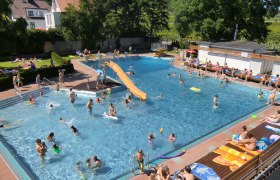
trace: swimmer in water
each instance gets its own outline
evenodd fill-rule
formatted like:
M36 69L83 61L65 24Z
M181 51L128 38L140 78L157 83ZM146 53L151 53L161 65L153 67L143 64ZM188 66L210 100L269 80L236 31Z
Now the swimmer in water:
M93 100L91 99L90 98L87 104L87 110L88 110L90 115L92 115L93 104Z
M213 109L214 109L218 108L218 95L215 95L213 99Z
M163 99L164 97L163 93L160 94L162 95L155 97L158 99Z
M167 78L170 78L170 74L167 74Z
M171 144L175 144L174 143L176 140L175 134L173 133L171 133L169 137L169 140Z
M55 141L54 134L52 131L48 136L47 139L50 143L50 141Z
M112 116L116 116L116 110L113 104L111 103L110 102L109 111L109 115Z
M59 119L59 122L65 123L65 118L64 120L61 116Z
M87 168L92 169L92 167L91 162L89 157L87 160L86 158L86 164Z
M153 143L153 141L155 138L154 134L150 133L148 135L148 143L151 144Z
M264 94L261 90L257 95L258 100L259 99L263 99L264 98Z
M54 108L53 104L50 104L49 107L50 111L51 110Z
M99 159L98 159L96 155L94 156L93 157L93 161L94 163L93 168L100 168L102 165L102 161Z
M106 98L106 94L104 90L101 95L102 99L105 100Z
M59 146L58 146L54 143L52 147L53 151L54 151L56 156L60 156L59 155L61 151Z
M184 84L184 79L180 79L180 84Z
M97 98L96 101L96 103L101 103L101 99L99 98Z
M72 132L76 135L79 135L80 134L76 127L75 128L72 124L71 128Z
M32 104L36 103L35 102L35 96L34 98L33 93L31 93L29 97L29 102Z
M74 104L75 100L76 100L76 96L75 92L72 91L72 88L70 88L69 98L71 103Z

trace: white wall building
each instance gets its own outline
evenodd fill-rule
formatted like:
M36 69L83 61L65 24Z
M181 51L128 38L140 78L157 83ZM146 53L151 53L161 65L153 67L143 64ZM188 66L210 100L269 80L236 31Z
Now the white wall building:
M46 29L53 28L57 28L61 26L60 17L61 13L65 11L65 8L71 4L72 5L76 7L80 6L79 5L80 0L52 0L51 10L50 12L45 14L45 19Z
M50 11L50 7L45 1L41 0L13 0L13 4L11 6L11 16L10 18L14 21L19 18L24 18L28 24L27 28L30 29L46 29L45 20L45 14Z
M199 43L198 50L198 57L201 62L211 61L215 65L218 61L222 67L226 62L229 67L239 68L237 69L241 70L248 69L253 71L253 75L265 73L271 73L274 77L276 74L280 74L280 57L274 55L274 52L266 50L268 49L261 45L254 42L234 41L230 42L215 42L217 43L203 42Z

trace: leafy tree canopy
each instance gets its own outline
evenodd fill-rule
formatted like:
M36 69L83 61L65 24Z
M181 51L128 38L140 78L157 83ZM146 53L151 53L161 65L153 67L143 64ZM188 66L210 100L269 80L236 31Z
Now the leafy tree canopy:
M163 29L168 28L168 10L169 0L98 0L80 0L80 6L78 9L72 6L68 7L65 13L62 15L61 20L62 26L68 39L77 39L82 41L84 45L89 48L93 48L98 40L101 40L107 38L132 37L147 36L153 37L156 31Z
M264 18L267 17L272 17L276 15L280 4L280 0L172 0L172 7L175 14L175 26L181 37L184 37L194 32L205 40L232 40L235 32L236 26L238 26L238 38L243 38L251 40L263 41L266 37L268 32Z

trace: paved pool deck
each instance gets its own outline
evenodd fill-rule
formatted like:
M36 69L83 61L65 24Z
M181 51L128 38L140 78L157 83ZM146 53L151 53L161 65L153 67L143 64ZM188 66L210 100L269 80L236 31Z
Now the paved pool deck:
M231 137L235 133L239 132L242 126L245 125L247 126L249 130L254 128L260 124L259 120L263 117L268 116L275 113L276 110L280 109L280 106L270 106L256 114L258 117L256 120L250 117L241 122L230 127L224 130L218 134L203 141L193 147L186 149L186 152L183 156L165 161L158 166L167 165L169 166L171 174L177 170L182 169L186 165L191 164L212 151L216 148L227 143L226 139ZM86 82L89 78L90 82L96 82L97 73L90 68L85 66L81 64L78 61L74 60L72 62L76 71L75 73L66 76L65 81L65 87L68 88L78 86ZM14 174L0 154L0 180L11 180L18 179ZM6 91L0 92L0 100L15 96L16 95L13 89L11 89ZM32 91L38 89L37 84L29 84L23 87L22 90L24 92ZM148 176L144 174L133 177L133 175L126 179L143 180L148 179ZM188 67L180 65L180 61L175 56L173 64L175 66L187 70ZM241 83L250 86L258 88L259 86L258 84L251 82L246 82L232 81L236 83ZM142 54L139 56L154 56L154 53L149 53L147 54ZM53 78L52 81L57 81L57 78ZM211 76L215 75L209 72L208 74Z

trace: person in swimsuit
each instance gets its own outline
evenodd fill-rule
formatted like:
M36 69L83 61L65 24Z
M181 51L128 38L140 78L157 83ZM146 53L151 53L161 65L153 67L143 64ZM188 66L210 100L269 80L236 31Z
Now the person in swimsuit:
M87 108L88 110L90 115L92 115L93 104L93 100L91 99L90 98L87 104Z
M102 161L99 159L98 159L96 155L94 156L93 157L93 161L94 163L93 168L100 168L102 165Z
M266 104L269 104L274 105L276 97L276 91L277 93L276 89L273 89L271 93L268 98L268 100Z
M134 158L137 158L137 161L139 165L140 172L141 174L144 170L144 158L145 156L142 150L139 150L136 154Z
M43 161L44 163L44 159L46 151L46 145L44 148L44 145L43 145L41 140L40 139L36 139L35 143L36 141L36 150L38 153L40 157Z
M247 135L248 134L247 127L246 126L242 126L241 132L242 133L233 135L232 139L228 139L226 140L231 140L237 143L240 141L248 138Z
M267 121L265 122L279 123L280 121L280 110L277 110L276 114L274 115L270 115L272 116L267 117L263 120L261 121L263 122Z
M32 105L33 104L35 103L35 99L32 93L31 93L29 97L29 101Z
M73 104L74 103L76 99L76 95L75 92L72 91L72 88L70 88L70 92L69 97L71 103Z
M154 139L155 139L155 138L154 134L150 133L148 135L148 140L149 144L152 144Z
M105 100L106 98L106 92L104 90L101 95L102 99Z
M257 98L260 99L264 98L264 94L261 90L257 95Z
M188 180L194 180L195 178L193 174L192 173L191 167L189 166L185 166L185 167L182 173L179 174L180 177L185 179Z
M250 150L251 151L257 150L256 149L256 140L253 136L252 134L248 133L247 136L248 138L247 139L243 139L238 142L237 144L244 145L246 149Z
M214 109L218 107L218 95L215 95L213 99L213 107Z
M170 180L171 179L170 175L170 171L168 167L169 166L162 166L164 167L160 167L158 170L159 174L158 175L160 180Z
M52 131L48 136L47 139L49 141L55 141L54 134Z
M100 98L96 98L96 103L101 103L101 99Z
M76 127L74 127L73 125L70 127L72 131L75 135L79 135L80 134Z
M169 140L172 145L176 140L175 134L173 133L171 133L169 137Z
M35 80L38 87L39 88L40 88L41 82L40 78L40 74L37 74L36 79Z
M109 115L112 116L116 116L116 110L113 104L111 103L110 102L109 111Z

